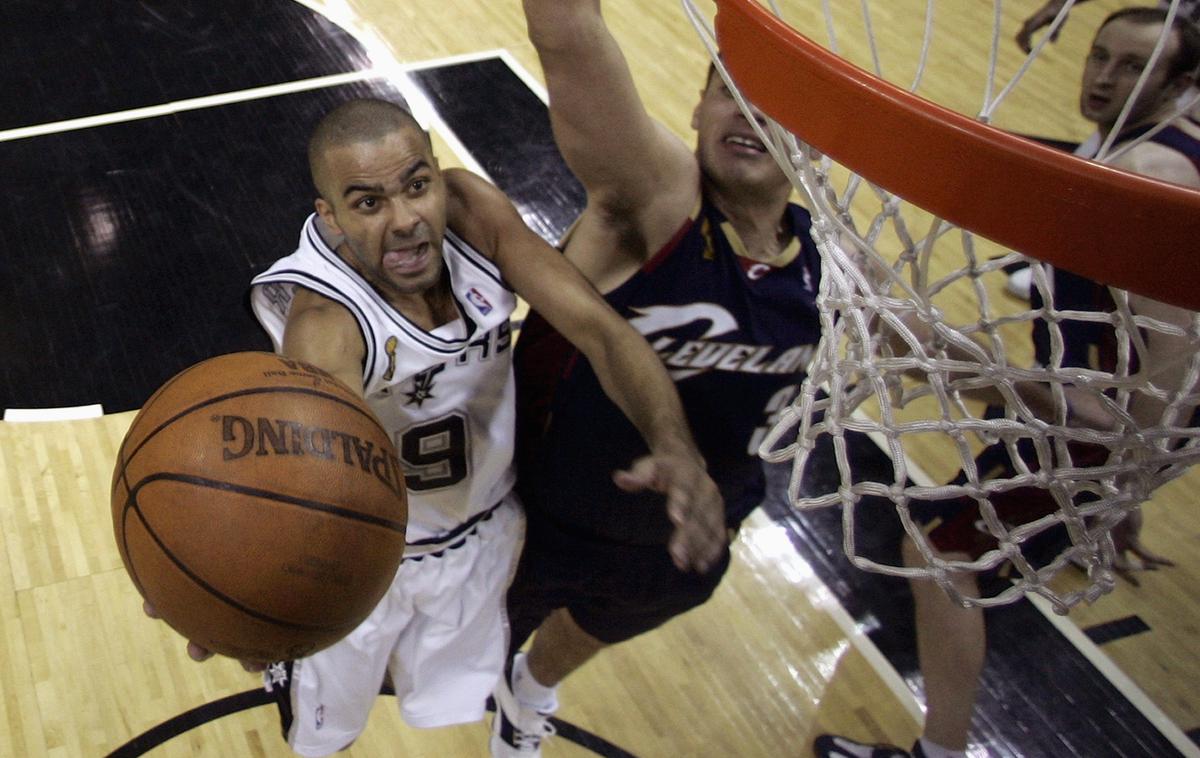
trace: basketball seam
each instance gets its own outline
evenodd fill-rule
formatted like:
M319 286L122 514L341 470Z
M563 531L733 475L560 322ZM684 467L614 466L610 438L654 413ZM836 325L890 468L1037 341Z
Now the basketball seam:
M188 474L165 472L159 472L142 478L130 491L130 496L126 503L126 510L131 506L130 500L135 504L137 492L147 484L162 480L173 481L232 492L294 506L380 527L403 534L406 530L406 524L395 520L342 508L331 504L276 492L260 488Z
M132 492L122 517L123 522L127 521L129 512L133 511L145 528L146 532L159 548L161 553L167 558L187 577L209 594L233 608L253 618L284 628L300 631L314 631L321 632L340 631L346 624L326 625L313 625L280 619L256 610L245 605L217 589L195 573L174 554L162 541L136 503L136 496ZM137 575L137 568L130 559L127 567L130 574L139 589L143 586ZM128 555L128 530L123 523L122 531Z

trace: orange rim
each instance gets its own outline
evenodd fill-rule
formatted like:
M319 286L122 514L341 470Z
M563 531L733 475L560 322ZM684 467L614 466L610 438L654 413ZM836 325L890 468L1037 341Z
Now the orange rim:
M1140 176L1072 156L1000 130L944 108L883 81L807 39L754 0L717 0L716 34L724 62L743 95L796 136L881 187L946 220L1014 250L1112 286L1123 288L1194 310L1200 310L1200 266L1191 258L1200 242L1200 191Z

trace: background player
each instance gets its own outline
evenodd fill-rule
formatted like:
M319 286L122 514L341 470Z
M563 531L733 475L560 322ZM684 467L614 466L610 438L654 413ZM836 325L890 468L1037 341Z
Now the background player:
M705 569L722 547L719 495L690 439L673 385L644 340L621 320L567 262L529 230L502 192L462 169L439 170L428 136L402 107L379 100L358 100L335 109L319 123L308 146L318 211L305 225L298 250L255 279L251 297L257 315L282 353L320 366L363 392L372 408L396 438L410 490L408 548L391 588L370 617L343 641L306 659L268 667L267 687L279 692L288 742L301 755L325 755L343 748L361 732L387 669L393 677L402 713L411 725L428 727L479 719L503 666L502 595L521 535L521 514L510 492L513 405L508 318L516 299L511 287L537 307L595 363L606 387L645 437L651 453L622 475L627 487L653 487L665 493L676 524L672 545L682 564Z
M719 77L710 72L692 117L698 140L694 151L646 113L621 50L604 23L598 0L525 0L526 21L545 74L556 141L570 167L587 190L587 207L566 240L565 254L630 322L649 339L675 378L693 432L726 502L725 522L732 530L764 498L763 467L755 451L772 413L790 402L820 334L815 299L821 270L807 211L789 203L791 185L761 144ZM511 690L501 686L491 745L494 755L536 755L548 714L557 707L556 685L601 649L652 629L709 598L728 565L728 553L708 574L694 573L666 545L669 528L653 498L636 496L610 474L641 446L633 430L601 395L594 372L535 312L525 324L517 349L520 455L518 485L530 519L527 540L508 602L515 651L537 627L529 654L515 656Z
M924 735L908 752L895 746L866 745L832 735L819 736L814 746L818 756L892 758L911 755L938 758L965 754L974 704L986 648L983 610L961 608L930 581L912 581L919 662L925 683L927 706ZM1111 14L1099 28L1085 65L1080 98L1080 110L1106 136L1148 60L1165 21L1166 12L1153 8L1130 8ZM1174 98L1192 83L1192 73L1200 63L1200 32L1188 22L1178 18L1170 41L1132 109L1130 124L1143 132L1159 117L1171 113ZM1183 133L1163 133L1163 142L1144 143L1114 163L1134 170L1200 188L1200 175L1194 170L1200 157L1200 141ZM978 512L967 502L939 505L927 537L938 553L947 558L975 559L994 546L974 525ZM1115 307L1105 287L1060 269L1053 271L1055 307L1061 309L1095 310ZM1112 365L1091 365L1111 353L1089 321L1062 321L1067 351L1062 364L1112 371ZM1147 354L1137 356L1145 365L1172 366L1155 381L1163 387L1179 387L1185 380L1186 363L1179 360L1188 342L1154 331L1146 333ZM1130 307L1136 313L1189 329L1193 313L1130 293ZM1039 490L1017 490L1006 494L997 509L1010 505L1024 523L1040 509L1054 509L1048 494ZM1078 401L1069 394L1072 414L1085 426L1102 429L1113 421L1102 409ZM1137 515L1113 535L1119 549L1130 549L1148 562L1162 561L1145 550L1137 539ZM1162 409L1146 397L1138 395L1130 410L1139 421L1158 417ZM1035 356L1045 364L1049 358L1050 347L1044 322L1034 324ZM995 463L1007 464L1006 457L989 448L977 460L982 475ZM1035 548L1053 555L1065 545L1065 535L1048 534L1046 544ZM955 581L963 594L978 595L975 579L958 573ZM913 543L905 539L904 552L908 565L923 565L924 560ZM1027 399L1036 410L1041 388L1031 388Z

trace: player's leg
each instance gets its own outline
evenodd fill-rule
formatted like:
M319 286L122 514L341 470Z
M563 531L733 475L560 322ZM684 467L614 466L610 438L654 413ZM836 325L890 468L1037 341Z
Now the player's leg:
M539 628L526 658L529 672L540 686L551 688L555 687L607 645L580 628L565 608L558 608Z
M982 611L977 606L966 610L953 601L939 585L928 579L913 579L909 583L914 600L914 620L919 667L925 684L927 706L924 735L908 750L894 745L872 745L837 735L823 734L814 741L814 751L819 758L942 758L959 755L965 750L978 683L984 661L985 639ZM914 519L925 526L927 543L943 558L976 558L993 543L974 526L978 516L978 506L969 497L945 501L911 502L911 512ZM905 535L901 540L900 551L904 565L923 568L927 563L911 537ZM957 590L968 596L978 596L975 576L958 574L951 580Z
M910 582L914 600L917 653L926 693L926 716L922 747L930 758L951 750L957 753L965 752L986 649L983 610L976 606L965 608L955 602L934 581L918 579ZM957 573L951 580L957 590L968 596L977 596L978 590L974 575ZM922 566L925 561L911 540L906 539L903 548L905 565ZM942 556L951 559L967 559L966 553L953 553Z
M663 545L634 546L587 540L565 533L541 519L529 529L523 561L530 567L526 577L552 577L555 609L538 629L528 655L516 655L510 680L496 692L497 710L491 749L494 756L539 756L541 738L550 733L545 721L557 706L556 685L604 648L656 628L668 620L708 600L728 567L729 553L707 575L678 571ZM519 575L510 592L509 608L516 604L514 594L527 592Z

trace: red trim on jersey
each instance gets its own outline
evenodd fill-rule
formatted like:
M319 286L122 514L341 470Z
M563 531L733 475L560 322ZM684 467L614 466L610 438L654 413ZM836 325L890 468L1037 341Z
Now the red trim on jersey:
M661 247L657 253L645 262L641 270L648 273L651 272L663 263L666 259L678 246L683 238L697 221L697 219L689 218L682 223L680 227L668 242Z

